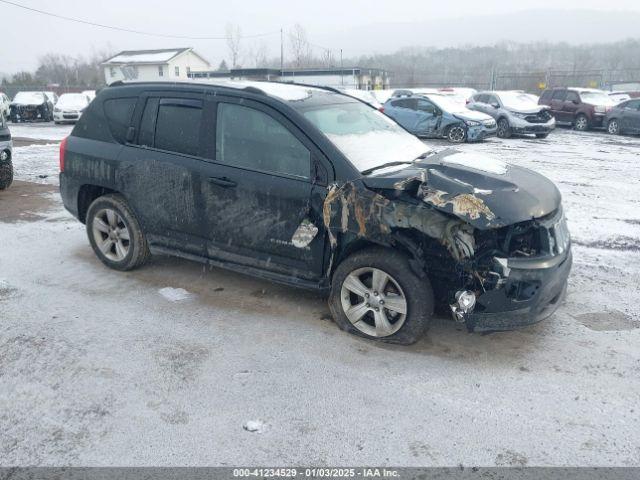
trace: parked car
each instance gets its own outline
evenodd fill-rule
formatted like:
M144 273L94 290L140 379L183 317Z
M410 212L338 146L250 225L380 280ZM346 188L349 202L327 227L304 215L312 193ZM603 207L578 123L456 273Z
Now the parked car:
M640 98L625 101L615 106L615 107L608 111L604 122L607 128L608 133L613 134L618 134L631 133L636 134L640 133Z
M579 88L568 88L560 87L545 90L539 99L539 104L549 106L558 124L573 126L576 130L583 131L593 128L599 128L604 126L603 121L607 111L613 107L616 103L604 91L595 89Z
M436 154L382 113L352 98L329 90L278 83L244 82L226 86L180 83L117 83L101 91L60 147L60 190L64 206L85 225L94 254L108 267L126 271L142 265L152 253L171 254L274 281L327 292L333 318L342 329L373 339L405 344L417 341L429 324L435 304L449 305L455 318L472 330L503 330L533 323L551 315L562 301L571 264L570 240L557 187L538 173L475 153L462 153L450 148Z
M89 97L81 93L67 93L60 96L58 102L54 108L53 114L55 123L58 124L67 122L74 123L79 119L90 102Z
M546 138L555 127L555 120L549 111L549 107L537 105L534 96L518 91L489 91L474 94L467 105L469 109L485 113L494 118L497 123L497 136L503 138L508 138L515 134L534 134L538 138Z
M53 120L53 106L44 92L37 92L27 91L17 93L10 105L10 117L12 122L34 121L36 120L49 121Z
M12 141L11 134L8 127L6 118L2 115L0 115L0 190L4 190L10 186L13 180L12 151Z
M374 95L374 96L381 105L385 103L392 95L393 91L389 89L381 89L377 90L371 90L372 95Z
M427 138L445 138L453 143L461 143L467 141L481 141L496 134L496 122L489 116L479 112L472 111L445 96L437 95L410 95L393 97L386 102L383 107L384 113L395 120L407 130L417 136Z
M0 115L4 117L5 118L9 118L10 112L10 104L11 102L9 98L5 93L1 92L0 93Z
M56 103L57 104L59 97L56 92L50 91L47 91L43 92L47 97L53 106L55 107Z
M418 88L403 88L394 90L392 96L428 95L439 95L444 96L464 107L470 97L477 92L475 89L467 88L462 88L442 87L438 88L430 87L420 87Z

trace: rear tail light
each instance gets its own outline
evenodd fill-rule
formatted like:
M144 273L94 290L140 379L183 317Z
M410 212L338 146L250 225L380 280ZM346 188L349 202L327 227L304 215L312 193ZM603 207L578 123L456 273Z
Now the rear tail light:
M382 113L384 113L384 106L383 108L382 106L377 109Z
M64 172L65 160L66 146L68 137L65 137L60 144L59 155L59 169L61 173Z
M466 106L467 105L470 103L470 99L466 99L465 102Z

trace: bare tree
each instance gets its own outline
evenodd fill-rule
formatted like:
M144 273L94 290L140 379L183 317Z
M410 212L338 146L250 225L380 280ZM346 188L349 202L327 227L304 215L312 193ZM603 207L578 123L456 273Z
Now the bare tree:
M262 41L259 43L254 43L249 52L249 56L253 62L253 66L257 68L262 67L266 67L268 64L268 49L266 44Z
M289 33L289 39L291 47L291 52L293 65L298 68L307 66L311 56L311 48L307 36L306 30L300 24L296 24Z
M227 44L231 57L232 64L232 68L237 68L241 51L241 30L238 25L234 26L231 24L227 24L226 29L226 36Z

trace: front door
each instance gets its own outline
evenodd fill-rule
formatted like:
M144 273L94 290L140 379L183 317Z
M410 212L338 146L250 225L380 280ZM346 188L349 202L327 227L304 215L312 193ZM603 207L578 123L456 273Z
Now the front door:
M635 133L640 132L640 100L631 100L626 103L622 110L622 115L620 119L620 126L623 131L628 132Z
M261 103L217 96L214 109L216 127L210 140L215 143L213 150L214 154L202 186L202 195L205 212L205 234L208 240L208 256L215 258L310 279L318 278L321 274L325 242L325 232L318 207L326 194L326 186L318 185L312 172L316 160L310 143L283 115ZM295 244L294 235L302 224L311 229L316 228L317 232L311 241L305 245Z
M442 112L431 102L420 97L417 101L416 110L417 112L415 130L419 135L433 135L437 130L441 122Z
M577 92L568 90L566 96L563 106L562 113L563 121L572 122L575 118L581 101L579 96Z

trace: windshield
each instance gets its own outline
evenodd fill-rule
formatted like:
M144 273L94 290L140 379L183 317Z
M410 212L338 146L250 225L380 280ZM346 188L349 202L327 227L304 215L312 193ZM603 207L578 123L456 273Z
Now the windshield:
M44 94L40 92L18 92L14 98L14 103L33 104L40 104L44 102Z
M615 103L608 95L603 92L598 92L584 91L580 93L582 101L594 105L614 105Z
M400 127L392 120L376 110L363 104L355 103L348 103L323 105L302 111L303 115L334 143L337 147L354 165L360 172L392 162L412 161L423 154L428 152L429 148L423 143Z
M85 94L63 94L59 99L56 106L61 107L70 107L74 106L82 108L88 104L88 100Z
M503 104L507 109L522 110L537 109L538 105L536 101L532 98L533 96L525 93L517 92L501 92L498 94Z

